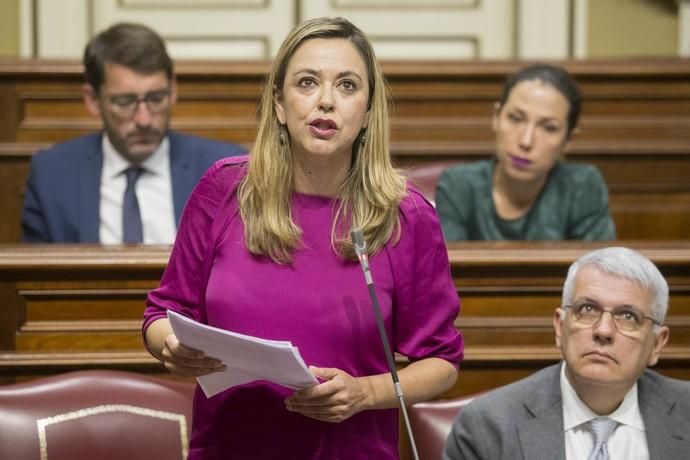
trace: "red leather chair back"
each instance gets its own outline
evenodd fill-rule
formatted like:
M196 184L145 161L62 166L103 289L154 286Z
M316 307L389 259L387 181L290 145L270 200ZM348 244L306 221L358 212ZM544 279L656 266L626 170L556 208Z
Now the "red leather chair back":
M426 198L434 204L437 183L444 170L456 163L449 162L431 162L424 164L416 165L408 169L402 171L409 181L413 183Z
M469 395L462 397L445 400L428 401L414 404L407 409L420 460L437 460L441 459L446 440L451 430L453 421L458 413L478 395Z
M62 374L21 383L0 386L0 459L65 460L69 459L184 460L187 456L194 384L121 371L89 370Z

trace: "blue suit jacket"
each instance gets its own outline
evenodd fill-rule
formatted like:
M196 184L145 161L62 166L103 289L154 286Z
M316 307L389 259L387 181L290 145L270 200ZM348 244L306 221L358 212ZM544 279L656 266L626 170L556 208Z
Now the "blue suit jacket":
M23 238L24 242L87 243L98 243L100 219L100 186L103 161L102 146L102 134L92 134L58 144L33 156L27 184L22 219ZM222 158L244 153L244 149L240 146L173 132L169 132L170 146L170 161L175 218L178 225L186 201L201 176L214 162Z

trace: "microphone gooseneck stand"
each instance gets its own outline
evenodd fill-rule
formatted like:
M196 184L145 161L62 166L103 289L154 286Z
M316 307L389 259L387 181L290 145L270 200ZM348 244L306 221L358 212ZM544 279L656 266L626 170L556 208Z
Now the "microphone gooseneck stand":
M406 429L410 442L412 452L415 460L419 460L418 454L405 403L402 388L399 381L393 356L389 343L375 290L368 259L367 249L367 245L361 229L353 229L351 232L351 237L354 247L362 268L375 314L377 325L384 350L389 370L392 378L395 391L403 417Z

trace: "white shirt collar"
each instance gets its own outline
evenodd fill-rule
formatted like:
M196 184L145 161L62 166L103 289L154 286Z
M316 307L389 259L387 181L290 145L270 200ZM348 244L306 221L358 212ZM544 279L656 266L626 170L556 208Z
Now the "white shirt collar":
M107 133L103 133L102 147L103 153L103 170L111 179L123 173L130 165L129 161L122 156L114 147L108 138ZM165 136L157 148L140 166L149 174L162 175L169 175L169 146L170 144L168 136Z
M565 370L566 363L563 362L560 375L560 382L563 405L563 410L564 432L580 426L600 416L593 411L581 400L568 380ZM644 425L641 414L639 410L638 399L637 383L635 383L626 394L622 402L616 410L607 416L623 425L629 425L643 432L645 431Z

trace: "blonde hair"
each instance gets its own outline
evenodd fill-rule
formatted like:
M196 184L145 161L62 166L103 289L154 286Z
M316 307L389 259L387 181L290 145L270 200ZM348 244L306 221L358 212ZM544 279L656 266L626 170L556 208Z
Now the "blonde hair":
M292 261L292 253L301 245L301 230L293 221L290 207L294 176L288 129L277 119L274 92L282 90L289 61L299 47L308 40L319 38L349 40L359 52L367 66L369 90L369 115L366 127L360 131L353 145L352 165L339 193L339 203L335 209L331 237L332 246L335 252L346 258L355 259L356 255L349 237L350 227L362 228L372 254L381 249L390 239L399 237L399 204L406 192L404 179L392 166L389 154L389 94L371 45L361 30L343 18L318 18L301 23L292 30L279 49L267 78L258 110L258 129L257 138L249 158L248 171L238 190L240 213L245 226L245 241L250 252L257 255L267 255L280 264Z

